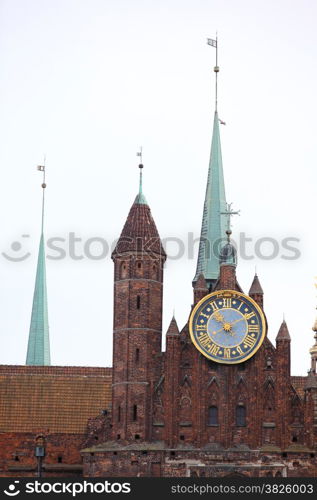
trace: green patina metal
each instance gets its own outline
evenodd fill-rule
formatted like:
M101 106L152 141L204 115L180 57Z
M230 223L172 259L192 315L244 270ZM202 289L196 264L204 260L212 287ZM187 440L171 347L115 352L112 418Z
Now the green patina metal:
M40 241L37 265L37 268L33 301L31 320L29 335L26 363L28 365L50 365L50 351L49 336L48 313L47 298L46 275L44 239L43 232Z
M135 204L140 204L147 205L147 201L143 193L143 189L142 182L143 181L142 176L142 172L143 166L141 163L139 166L140 170L139 185L139 192L135 199Z
M226 242L226 217L224 213L227 208L225 193L222 159L221 148L218 113L215 112L213 128L212 142L207 183L203 214L197 266L194 282L196 282L200 274L204 275L206 281L209 286L217 280L219 273L219 258L220 250Z

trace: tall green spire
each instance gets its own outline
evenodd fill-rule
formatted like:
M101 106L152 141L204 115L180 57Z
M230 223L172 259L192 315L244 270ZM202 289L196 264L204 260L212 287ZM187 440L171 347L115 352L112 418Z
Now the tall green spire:
M49 333L48 316L47 297L46 274L45 258L44 237L43 228L44 230L44 212L45 190L46 186L45 181L45 167L41 166L37 168L43 172L43 180L42 187L43 191L42 206L42 220L41 235L39 247L35 285L33 298L33 302L27 352L26 365L50 365L50 354Z
M196 282L200 274L203 274L206 281L209 286L216 281L219 275L219 261L220 249L226 242L226 229L227 225L225 213L227 209L224 181L222 160L218 114L216 110L214 118L212 141L207 183L204 205L198 259L196 273L193 281Z

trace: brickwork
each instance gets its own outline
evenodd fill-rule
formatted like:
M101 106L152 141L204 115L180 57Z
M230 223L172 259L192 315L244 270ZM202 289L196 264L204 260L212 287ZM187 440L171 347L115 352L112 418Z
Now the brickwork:
M80 475L82 470L82 461L80 450L88 441L95 444L106 439L106 434L101 432L100 427L86 426L89 418L109 411L111 400L111 388L112 370L108 368L88 367L21 366L11 366L1 365L0 370L0 476L35 476L36 460L34 453L37 435L43 435L45 439L46 455L43 464L44 476Z

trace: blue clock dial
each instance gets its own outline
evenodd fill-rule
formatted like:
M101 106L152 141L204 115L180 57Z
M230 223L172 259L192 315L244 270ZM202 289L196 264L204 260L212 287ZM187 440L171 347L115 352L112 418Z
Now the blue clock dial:
M263 312L259 306L250 298L239 292L231 291L226 290L212 293L203 298L196 306L191 314L189 326L192 340L198 350L208 358L220 363L233 364L242 362L251 357L258 349L262 343L266 332L266 324Z

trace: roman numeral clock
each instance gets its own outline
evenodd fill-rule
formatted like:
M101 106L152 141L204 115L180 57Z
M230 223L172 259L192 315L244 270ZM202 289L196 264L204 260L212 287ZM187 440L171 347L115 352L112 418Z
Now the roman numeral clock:
M191 313L189 324L191 339L197 349L206 357L215 362L227 364L235 364L243 362L253 356L260 347L264 339L266 332L266 321L262 310L254 300L240 292L228 290L221 290L209 294L199 301Z

